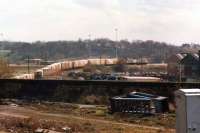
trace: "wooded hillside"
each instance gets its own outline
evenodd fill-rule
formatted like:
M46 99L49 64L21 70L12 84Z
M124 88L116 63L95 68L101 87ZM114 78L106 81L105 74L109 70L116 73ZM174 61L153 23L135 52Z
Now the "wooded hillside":
M191 46L186 44L180 47L171 45L163 42L158 42L150 40L148 41L133 41L131 42L124 40L117 42L107 39L98 39L94 40L90 40L68 41L41 42L40 41L32 43L20 42L7 42L9 41L0 42L1 49L12 50L8 58L10 62L15 63L22 61L28 57L33 58L40 58L44 59L53 60L68 58L76 58L96 57L115 57L116 53L116 47L118 52L118 56L122 58L149 58L153 62L160 62L164 60L172 54L181 52L186 51L184 50Z

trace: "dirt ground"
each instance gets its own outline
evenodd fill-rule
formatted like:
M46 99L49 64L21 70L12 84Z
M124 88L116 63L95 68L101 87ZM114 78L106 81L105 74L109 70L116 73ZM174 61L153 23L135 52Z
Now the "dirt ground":
M119 114L121 113L113 114L109 114L106 106L99 106L91 105L93 106L83 105L79 105L63 103L52 103L46 102L40 103L8 102L2 104L4 105L0 105L0 131L15 133L34 133L38 129L46 129L50 131L65 132L67 132L62 129L65 127L70 128L69 133L175 133L174 126L175 117L174 114L167 114L152 116L148 116L128 114Z

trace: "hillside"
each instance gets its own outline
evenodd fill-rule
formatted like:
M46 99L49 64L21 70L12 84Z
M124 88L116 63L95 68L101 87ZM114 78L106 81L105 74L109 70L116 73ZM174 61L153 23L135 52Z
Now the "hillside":
M53 60L68 58L77 58L82 57L80 58L89 57L101 57L99 56L106 57L115 57L116 53L116 49L117 47L118 55L119 57L124 58L128 57L131 58L141 58L145 57L151 59L151 62L161 62L172 54L185 51L188 49L188 45L184 45L184 47L180 47L171 45L163 42L158 42L150 40L148 41L133 41L131 42L124 40L117 42L107 39L98 39L94 40L90 40L68 41L61 41L43 42L39 42L41 41L31 43L23 42L7 42L9 41L0 42L0 47L1 49L10 50L11 52L9 55L9 61L13 63L21 62L19 61L24 61L28 56L31 58L40 58L44 59Z

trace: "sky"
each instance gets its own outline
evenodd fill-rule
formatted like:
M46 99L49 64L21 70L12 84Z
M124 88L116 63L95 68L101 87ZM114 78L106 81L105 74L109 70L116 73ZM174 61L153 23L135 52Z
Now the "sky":
M0 0L0 40L21 41L25 41L29 42L36 41L68 40L87 39L91 36L91 39L100 38L109 38L116 41L116 33L115 29L118 29L118 40L123 39L128 39L129 41L136 40L152 40L166 42L177 45L184 43L200 43L200 0Z

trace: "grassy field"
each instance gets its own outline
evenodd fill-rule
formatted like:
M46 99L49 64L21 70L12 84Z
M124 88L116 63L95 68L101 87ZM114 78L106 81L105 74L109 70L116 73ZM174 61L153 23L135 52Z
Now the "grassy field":
M26 65L17 65L11 64L10 67L13 72L13 75L16 76L22 74L27 74L28 72L28 66ZM30 73L34 72L35 71L40 68L45 67L43 66L30 65L29 68Z

